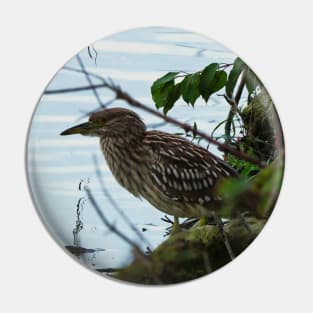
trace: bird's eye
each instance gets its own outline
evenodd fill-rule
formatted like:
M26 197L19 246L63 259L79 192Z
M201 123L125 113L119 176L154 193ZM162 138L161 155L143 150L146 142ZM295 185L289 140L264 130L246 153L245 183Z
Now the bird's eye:
M102 127L105 123L104 121L100 120L94 120L96 121L92 121L92 126L96 128Z

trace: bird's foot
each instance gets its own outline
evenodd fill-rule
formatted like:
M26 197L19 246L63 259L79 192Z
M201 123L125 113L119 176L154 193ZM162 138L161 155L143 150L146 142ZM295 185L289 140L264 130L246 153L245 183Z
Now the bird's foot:
M194 225L194 227L210 225L216 225L216 222L214 217L212 216L208 216L204 217L198 218L197 222Z
M207 217L202 217L199 219L198 226L204 226L208 224L209 220Z
M173 235L178 233L182 231L182 227L181 229L179 222L179 218L175 216L174 217L174 222L172 226L172 229L170 235Z

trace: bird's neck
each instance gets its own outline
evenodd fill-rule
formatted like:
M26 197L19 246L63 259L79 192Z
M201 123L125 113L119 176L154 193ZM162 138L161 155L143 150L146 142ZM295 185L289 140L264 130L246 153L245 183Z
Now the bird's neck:
M124 138L120 138L113 136L109 136L100 139L100 143L101 149L103 153L107 163L112 173L115 177L118 182L125 188L136 196L138 196L141 192L140 187L141 173L143 166L142 157L145 153L142 145L140 141L139 142L137 137L136 140L131 140L131 137L127 137L128 141ZM134 179L135 176L138 179Z

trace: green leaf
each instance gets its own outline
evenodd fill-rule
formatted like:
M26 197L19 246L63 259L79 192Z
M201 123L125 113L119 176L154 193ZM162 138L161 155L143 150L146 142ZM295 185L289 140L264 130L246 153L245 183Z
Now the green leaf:
M207 101L212 94L218 91L224 87L227 81L227 74L225 71L221 70L222 71L216 71L213 79L210 85L210 89L207 91L205 100Z
M240 172L241 176L245 177L249 177L251 173L256 172L257 172L261 169L258 166L251 164L247 162L246 161L244 165L241 174Z
M257 86L262 86L262 84L261 82L255 74L251 69L247 67L246 78L245 82L247 89L250 95L251 94L255 91L255 90Z
M212 138L214 134L219 127L225 123L226 123L227 120L225 120L221 121L221 122L216 125L218 126L214 126L216 127L212 130L211 135Z
M212 81L212 86L210 91L211 91L210 95L214 93L215 92L219 91L221 89L226 85L227 81L227 73L223 70L216 72L214 78L214 84Z
M176 101L177 101L181 94L180 91L180 83L175 86L175 78L179 72L170 72L155 81L151 87L151 91L152 97L155 103L155 105L158 109L163 107L163 111L165 115L173 106Z
M212 87L212 82L214 81L214 77L218 68L218 63L213 63L209 65L202 71L202 72L200 80L200 86L199 84L200 93L204 100L207 102L210 95L210 91Z
M199 72L195 72L197 73L187 75L181 83L181 93L183 98L185 102L190 103L193 105L198 97L200 96L200 92L199 87L201 74Z
M237 83L237 81L239 77L242 72L246 67L246 65L238 56L235 60L233 67L229 74L228 80L226 86L226 95L231 98L232 98L234 89Z
M174 86L170 92L169 92L166 100L164 104L163 109L164 114L167 114L170 109L172 109L172 108L177 100L178 100L181 94L180 89L180 83L176 85L174 85Z
M153 89L153 85L152 88L152 96L156 106L158 109L165 106L167 101L167 100L170 94L173 90L174 86L174 82L172 81L170 81L166 83L157 88Z
M174 87L174 82L176 75L180 72L170 72L155 81L151 87L151 94L157 108L163 107L165 103L169 93L171 92Z
M160 88L165 84L168 82L173 81L179 72L169 72L160 78L155 81L154 82L151 88Z

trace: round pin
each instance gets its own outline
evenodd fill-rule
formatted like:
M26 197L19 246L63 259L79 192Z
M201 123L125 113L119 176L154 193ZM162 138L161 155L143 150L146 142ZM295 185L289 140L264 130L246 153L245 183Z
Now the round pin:
M63 249L86 267L105 277L139 284L164 285L188 281L211 273L233 260L250 245L262 230L273 210L280 190L284 168L284 142L279 118L272 99L262 81L241 58L221 44L204 36L182 29L159 27L151 27L128 30L100 40L83 49L63 66L52 79L39 100L30 126L27 149L27 171L32 194L38 213L50 233Z

